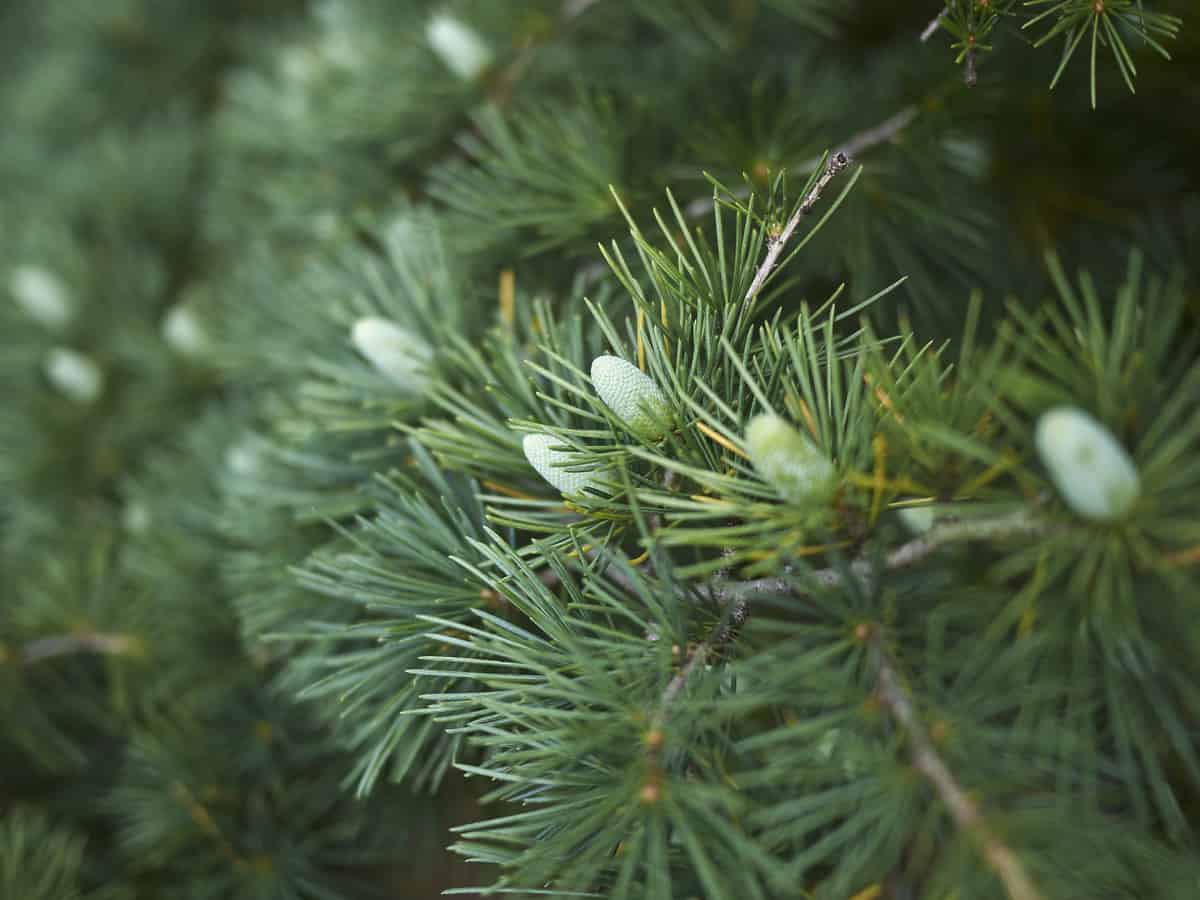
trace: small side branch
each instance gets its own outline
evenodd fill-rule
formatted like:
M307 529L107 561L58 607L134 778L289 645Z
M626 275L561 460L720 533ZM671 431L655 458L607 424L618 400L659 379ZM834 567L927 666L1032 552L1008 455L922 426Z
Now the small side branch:
M926 535L898 547L887 556L887 565L889 569L903 568L919 562L944 545L964 542L1034 536L1045 533L1048 527L1046 522L1023 508L1011 514L993 519L974 519L950 521L932 528Z
M978 76L975 42L975 35L971 34L968 39L968 45L965 56L963 76L965 84L969 87L973 87L977 84ZM928 42L937 31L946 17L950 12L950 6L946 5L938 14L925 28L919 37L922 43Z
M639 793L640 802L647 805L656 804L661 797L661 783L663 775L663 755L666 739L664 728L677 703L695 672L703 668L721 647L732 641L745 620L748 610L746 604L740 603L731 608L705 639L691 648L683 664L663 690L650 720L650 724L643 737L647 772Z
M978 81L977 56L975 48L971 47L967 51L964 62L964 83L969 87L974 87Z
M919 564L942 547L953 544L987 540L1000 540L1018 537L1033 537L1047 533L1050 526L1027 509L1022 508L1011 514L991 519L973 519L946 521L935 526L922 536L895 547L884 557L882 570L897 571ZM715 603L726 608L743 607L755 597L787 595L797 590L797 580L784 576L771 576L743 581L727 581L718 576L708 584L709 594ZM820 589L833 589L844 585L849 578L855 579L864 590L871 590L875 567L871 560L860 557L844 568L825 568L811 572L806 578ZM605 577L627 592L637 593L639 585L636 579L615 565L608 565L603 569ZM594 560L601 556L597 551L590 551L588 558Z
M920 41L923 43L928 42L937 31L945 17L947 16L950 10L948 6L942 9L934 19L930 21L920 35Z
M839 146L836 151L846 155L852 161L867 151L894 138L918 116L920 110L915 104L902 109L879 124L854 134ZM691 201L686 208L686 215L691 218L696 218L712 211L714 204L713 198L709 196ZM799 170L811 169L820 163L821 157L814 157L798 164L795 168ZM739 189L733 193L739 197L748 196L750 192L746 189Z
M778 263L780 255L801 221L813 209L824 190L835 177L849 165L849 157L844 153L839 151L830 156L826 168L778 235L769 238L767 254L759 267L743 300L743 306L749 306L761 291L766 282Z
M1004 885L1011 900L1043 900L1017 854L994 833L984 818L977 802L966 792L938 753L924 725L915 711L911 698L902 683L893 659L886 653L877 635L872 639L879 658L878 695L881 703L905 733L911 746L913 765L931 784L958 827L967 832L977 841L984 859Z
M134 652L138 644L137 639L128 635L99 633L81 633L48 637L26 643L20 650L18 658L22 665L29 665L57 657L81 653L96 653L106 655L122 655Z
M917 116L919 111L915 104L904 108L879 124L859 132L848 139L840 148L840 152L853 159L875 146L891 140L907 127Z
M710 656L732 640L745 621L748 613L748 605L742 601L737 601L720 623L715 627L706 639L693 647L684 664L668 684L661 695L653 727L660 728L669 716L672 708L696 670L704 666Z
M561 18L565 21L569 21L581 15L598 2L598 0L565 0L562 7L561 14Z
M1043 534L1046 530L1046 523L1023 509L1000 518L952 521L937 525L926 534L897 547L885 556L883 567L887 571L900 570L918 564L942 547L950 544ZM730 582L714 587L714 596L721 602L743 601L757 595L780 595L795 591L795 582L789 578L773 576L741 582ZM847 581L847 573L866 589L870 590L873 567L868 559L857 559L845 569L826 568L813 572L810 577L821 588L837 588Z

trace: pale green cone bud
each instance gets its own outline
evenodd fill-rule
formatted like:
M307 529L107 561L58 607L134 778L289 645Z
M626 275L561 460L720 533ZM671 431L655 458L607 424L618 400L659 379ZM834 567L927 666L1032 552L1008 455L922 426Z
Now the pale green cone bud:
M122 516L122 522L126 530L134 534L143 534L148 531L152 523L153 517L148 507L140 501L133 501L125 505Z
M44 362L44 370L48 379L54 387L71 400L83 404L88 404L96 400L102 392L104 379L102 371L91 359L72 349L57 346L47 352Z
M12 270L9 281L9 290L17 304L28 316L47 328L58 329L66 325L72 317L73 305L69 289L57 275L39 266L21 265Z
M580 494L594 483L594 476L592 472L567 471L563 466L572 464L571 453L556 448L564 446L563 439L544 433L530 433L525 436L522 443L524 455L541 477L563 494L568 496Z
M365 317L354 323L351 336L353 344L375 369L397 385L417 394L427 387L429 378L425 370L433 356L432 350L427 342L417 335L387 319L376 317Z
M631 433L646 440L660 438L666 431L669 418L667 402L661 391L651 378L627 361L611 355L603 355L596 358L591 364L591 379L600 398L616 417L624 423Z
M306 87L320 72L320 59L313 49L307 46L289 46L279 52L277 60L278 69L283 78L294 87Z
M249 438L245 438L227 447L224 456L225 467L235 475L249 478L260 474L264 465L262 453L256 444Z
M926 505L900 508L898 512L899 517L905 526L914 534L923 534L931 529L935 523L936 517L936 511L934 507Z
M1111 521L1121 518L1132 508L1140 493L1139 475L1129 455L1106 428L1083 410L1071 407L1057 407L1043 414L1037 424L1035 438L1036 447L1059 493L1069 508L1082 517L1098 521Z
M426 37L432 50L453 73L464 81L474 80L492 61L491 50L479 35L467 25L452 16L443 13L435 15L427 24Z
M178 303L169 310L162 320L161 331L164 341L176 352L185 356L195 356L201 354L208 346L208 337L198 317L187 303Z
M419 237L419 227L410 214L402 212L391 219L386 225L383 230L384 237L387 243L396 250L403 250L412 244L414 240Z
M823 502L829 498L836 486L836 471L832 463L814 443L778 416L764 414L753 417L746 430L745 445L748 456L761 477L774 487L784 499L794 503Z

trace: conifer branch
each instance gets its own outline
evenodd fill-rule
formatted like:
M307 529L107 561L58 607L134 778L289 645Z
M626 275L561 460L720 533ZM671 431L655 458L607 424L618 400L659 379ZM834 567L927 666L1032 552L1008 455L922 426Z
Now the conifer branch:
M903 686L895 662L883 648L876 629L871 638L879 657L878 696L881 703L907 735L911 749L913 765L932 785L959 828L968 833L977 841L984 859L1004 885L1011 900L1041 900L1041 896L1016 853L995 834L984 819L978 804L960 784L936 750L933 742L915 710L911 698Z
M862 153L882 143L889 141L902 131L917 117L919 111L916 105L909 105L877 125L853 134L838 150L852 160L856 158Z
M971 47L966 54L964 64L964 82L969 87L973 87L977 84L978 78L976 54L975 48Z
M564 21L568 21L581 15L592 6L596 4L600 0L565 0L561 12L561 16Z
M881 647L880 697L909 734L914 747L914 763L934 784L962 828L969 828L981 841L985 857L1009 889L1011 900L1041 900L1014 854L988 831L977 810L938 757ZM711 585L711 596L728 611L705 639L691 648L684 663L663 690L651 726L651 752L658 753L661 731L674 705L697 670L703 667L715 652L733 640L748 615L750 597L793 592L794 582L786 577L769 577L755 580ZM883 568L892 571L915 565L946 544L1042 533L1046 529L1044 523L1023 510L997 519L947 522L932 529L928 534L899 546L888 554ZM815 571L811 576L821 587L834 588L846 583L845 569L828 568ZM850 575L869 590L874 567L868 559L858 559L849 568ZM624 574L611 567L605 572L610 579L632 591L634 585Z
M684 664L667 685L660 698L658 709L654 721L654 728L661 728L669 714L673 705L683 691L694 672L705 664L710 655L732 640L748 615L748 606L744 600L737 600L729 611L713 629L707 638L694 646L688 655Z
M883 571L897 571L916 565L944 546L960 543L1042 535L1049 531L1049 524L1023 508L1013 513L992 519L943 520L926 533L895 548L886 555L882 567ZM758 596L779 596L793 593L797 588L796 580L786 576L769 576L743 581L726 581L719 575L708 584L709 595L719 606L735 609ZM828 567L811 572L805 577L821 589L831 589L843 586L847 580L847 573L865 590L873 589L872 577L877 568L869 558L858 558L845 568ZM636 580L615 566L610 565L604 569L605 576L623 590L636 594L638 588ZM589 559L597 559L601 554L594 550L588 553Z
M837 147L833 154L843 153L851 163L861 154L894 138L916 118L920 111L917 105L908 105L878 124L857 132ZM711 211L714 204L712 195L691 201L686 208L686 215L691 218L696 218ZM822 157L818 156L804 161L795 167L800 170L810 169L819 164ZM739 197L748 196L750 191L738 189L734 194Z
M776 266L783 249L802 220L813 208L824 190L833 179L849 165L849 158L844 152L838 151L830 156L825 170L817 180L779 234L768 238L768 247L766 256L760 265L744 298L743 305L749 306L760 292Z
M661 696L658 710L655 720L655 726L661 726L667 717L672 706L685 687L695 670L703 665L708 655L710 647L708 641L703 641L693 647L685 663L670 681Z
M929 532L890 551L885 558L883 568L887 571L901 570L917 564L948 544L1036 535L1046 532L1047 523L1034 517L1024 508L1015 513L994 519L961 520L947 521L934 526ZM715 586L712 594L721 603L739 602L756 595L779 595L791 593L795 588L795 582L787 577L772 576L741 582L732 582ZM846 571L866 589L870 589L874 566L870 560L861 557L845 569L831 568L817 570L808 577L822 588L836 588L846 583Z
M137 639L129 635L101 633L80 633L43 638L26 643L20 650L19 659L22 665L29 665L61 656L87 652L109 655L123 655L134 651L138 644Z

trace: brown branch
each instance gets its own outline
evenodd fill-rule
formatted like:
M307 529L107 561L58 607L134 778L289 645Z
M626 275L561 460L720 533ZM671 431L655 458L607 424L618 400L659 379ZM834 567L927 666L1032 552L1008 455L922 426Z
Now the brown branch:
M942 520L925 534L893 549L884 557L882 569L886 571L899 571L918 564L944 546L975 541L1037 536L1048 532L1049 524L1023 508L1014 513L993 519ZM737 608L760 596L780 596L795 593L802 583L793 577L771 576L743 581L727 581L720 574L708 584L709 594L715 603L726 608ZM875 565L868 558L858 558L844 568L829 567L808 573L804 578L819 589L832 589L845 585L848 573L864 590L872 590ZM637 594L640 585L634 576L610 563L603 570L603 575L624 591ZM593 549L586 554L590 560L597 560L602 554Z
M727 611L705 640L691 647L682 665L663 690L644 740L650 769L639 795L643 803L655 804L661 796L659 781L662 749L665 739L663 728L695 672L704 666L714 653L734 639L749 613L749 602L755 595L791 593L797 585L791 578L777 577L730 583L718 581L710 584L710 596ZM881 663L880 698L910 735L914 750L914 765L932 781L962 827L969 821L974 834L980 839L984 857L1008 887L1011 900L1042 900L1013 853L988 830L969 797L960 789L938 757L889 663ZM948 543L1044 533L1046 526L1023 509L1014 514L999 519L946 522L930 530L926 535L895 548L885 559L884 568L891 571L914 565ZM829 568L816 571L810 577L823 587L836 587L846 582L845 570ZM850 575L868 587L875 568L869 560L858 559L849 566ZM617 584L633 592L637 585L621 571L610 565L604 573ZM659 640L657 633L648 639Z
M880 144L891 140L913 121L919 113L918 105L910 105L897 112L881 123L856 133L841 144L833 151L834 155L841 153L853 161L860 155ZM714 204L713 198L710 196L691 201L686 208L686 214L692 219L711 211ZM811 169L820 163L822 157L814 157L800 163L795 167L799 170ZM736 196L748 196L749 191L738 190Z
M660 698L658 710L655 719L655 726L660 727L667 717L672 706L682 692L695 670L704 664L709 651L709 644L705 641L693 646L685 663L673 677L664 690Z
M777 265L782 251L801 221L813 209L824 190L835 177L849 165L849 158L843 152L836 152L830 156L825 169L778 235L769 237L767 253L759 267L743 300L743 306L749 306L760 292Z
M676 703L696 671L702 668L718 649L733 640L746 617L749 608L743 602L731 608L705 639L691 648L684 663L671 679L662 692L643 738L647 771L638 795L642 804L655 805L660 799L664 748L666 743L664 728L674 709Z
M705 640L695 645L690 652L684 664L667 685L660 698L652 729L660 729L670 714L672 707L697 669L703 666L711 654L732 640L747 617L748 607L744 601L738 600L729 610L727 614L713 629Z
M964 64L964 83L969 87L973 87L977 84L978 78L976 51L974 47L970 47L967 51Z
M852 160L873 147L891 140L912 122L917 117L919 110L917 106L911 105L904 108L879 124L854 134L838 150Z
M110 655L122 655L136 651L139 644L136 638L128 635L99 633L80 633L48 637L26 643L20 650L19 659L22 665L28 665L61 656L87 652Z
M899 546L886 555L883 565L885 571L901 570L917 564L945 545L973 541L1037 535L1046 532L1046 522L1032 516L1026 509L1017 512L1000 518L946 521L937 525L924 535ZM791 593L796 587L796 582L789 578L772 576L740 582L731 582L715 586L713 592L716 599L723 603L746 600L755 595L778 595ZM844 569L827 568L815 571L807 577L821 588L841 587L846 582L846 571L869 591L874 567L870 560L859 558Z
M970 45L967 50L965 58L963 77L965 84L969 87L973 87L977 84L978 78L976 51L974 44L975 37L972 33L968 38ZM938 14L925 28L920 35L920 42L925 43L934 35L950 11L950 7L946 6Z
M750 600L765 595L786 595L795 592L799 583L794 579L780 575L739 582L714 581L709 584L709 595L728 612L706 639L693 647L682 666L663 690L650 732L659 732L669 715L672 707L697 669L704 665L712 653L733 639L749 612ZM994 519L956 520L941 523L922 536L897 547L886 555L883 565L884 571L896 571L916 565L944 546L954 543L1044 534L1047 530L1047 524L1023 508L1012 514ZM823 588L835 588L845 584L848 574L867 590L871 590L875 566L870 560L861 557L844 569L826 568L809 573L808 580ZM603 574L621 588L632 593L638 590L638 582L616 566L608 565ZM1014 895L1014 900L1031 900L1038 895ZM600 555L592 550L588 555L592 560Z
M1011 900L1041 900L1041 896L1016 853L996 835L984 818L978 804L963 788L938 753L907 692L903 686L895 663L884 649L876 632L872 640L879 657L878 699L904 731L911 747L913 765L931 784L959 828L969 833L977 842L984 859L1004 885Z
M561 10L561 17L563 21L569 21L581 15L588 9L599 1L597 0L565 0Z

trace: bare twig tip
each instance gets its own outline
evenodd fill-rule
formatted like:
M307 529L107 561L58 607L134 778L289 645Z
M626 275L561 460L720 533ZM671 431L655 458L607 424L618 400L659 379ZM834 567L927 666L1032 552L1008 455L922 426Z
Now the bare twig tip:
M920 41L923 43L927 42L936 32L949 11L949 7L944 7L939 14L925 27L920 36Z

